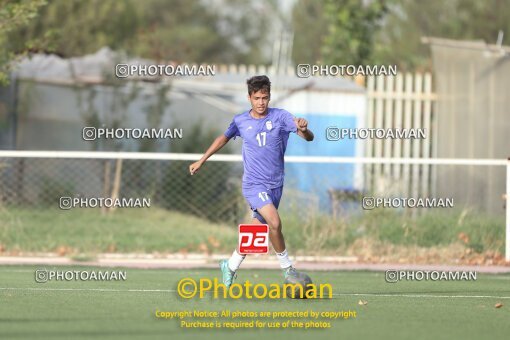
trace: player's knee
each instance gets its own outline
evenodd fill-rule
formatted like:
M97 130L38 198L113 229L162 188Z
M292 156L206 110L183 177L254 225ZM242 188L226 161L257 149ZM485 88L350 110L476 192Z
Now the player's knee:
M275 218L271 218L267 220L268 225L271 231L275 231L277 232L281 231L282 228L280 219L277 217Z

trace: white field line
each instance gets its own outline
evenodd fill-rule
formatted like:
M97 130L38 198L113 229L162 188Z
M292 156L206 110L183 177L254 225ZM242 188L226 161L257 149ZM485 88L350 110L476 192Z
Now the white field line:
M489 273L481 272L477 272L482 275L484 280L510 280L510 276L505 272ZM347 272L351 274L358 272L363 275L367 275L375 277L382 277L382 270L377 272L373 271L372 272L354 271L348 270L341 270L328 273L333 276L343 275ZM29 273L34 274L35 270L40 269L48 269L45 267L51 267L52 269L57 266L41 266L34 269L0 269L0 273ZM143 268L143 274L160 274L163 269ZM203 273L198 270L193 271L188 271L188 274L195 275L199 275ZM128 271L133 268L127 268L126 272ZM251 275L247 274L247 279ZM134 270L139 270L138 268L134 268Z
M176 293L178 290L166 289L118 289L96 288L43 288L27 287L23 288L13 287L0 287L0 290L9 291L81 291L104 292L146 292L150 293L155 292ZM496 299L510 299L510 296L477 295L440 295L418 294L394 294L372 293L333 293L332 296L362 296L385 297L394 297L417 298L472 298L483 299L487 298ZM208 291L207 293L212 293L212 291Z
M510 299L510 296L503 296L481 295L440 295L418 294L392 294L370 293L333 293L332 296L363 296L386 297L395 297L418 298L483 298L506 299Z
M157 289L120 289L98 288L47 288L25 287L20 288L18 287L0 287L0 290L10 291L14 291L18 290L23 291L85 291L108 292L167 292L171 293L173 292L177 292L177 290Z

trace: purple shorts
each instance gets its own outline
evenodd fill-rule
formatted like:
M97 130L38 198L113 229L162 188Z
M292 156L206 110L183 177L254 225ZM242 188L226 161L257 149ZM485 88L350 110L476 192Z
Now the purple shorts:
M253 213L252 217L257 218L261 223L266 223L263 217L258 213L257 209L261 208L268 204L273 204L277 210L282 196L283 190L283 186L277 188L269 189L262 185L250 185L244 186L244 184L242 190L244 196L248 202Z

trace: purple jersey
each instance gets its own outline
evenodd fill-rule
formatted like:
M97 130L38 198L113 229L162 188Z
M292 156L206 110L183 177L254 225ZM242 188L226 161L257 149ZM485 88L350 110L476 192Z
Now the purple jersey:
M228 138L234 138L238 136L243 138L242 152L244 165L243 186L247 185L262 184L271 189L279 187L283 185L284 175L284 156L290 132L296 132L297 128L294 121L294 117L288 112L282 109L274 108L268 108L268 112L265 117L258 119L253 118L248 111L235 116L232 122L224 134Z

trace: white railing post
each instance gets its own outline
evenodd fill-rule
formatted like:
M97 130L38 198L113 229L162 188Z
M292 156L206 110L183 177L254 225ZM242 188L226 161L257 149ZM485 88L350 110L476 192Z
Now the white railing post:
M506 172L506 192L505 196L506 202L505 207L506 205L506 231L505 256L505 260L510 263L510 158L507 159Z

